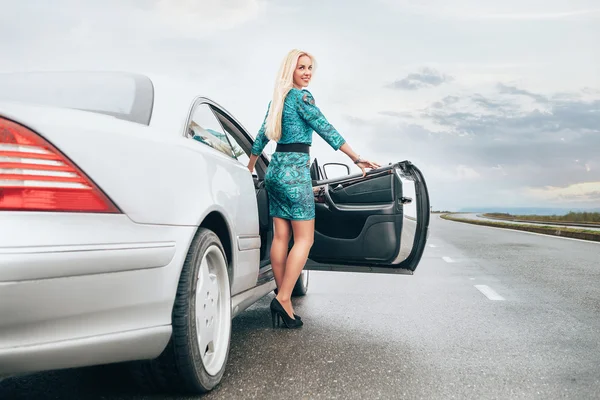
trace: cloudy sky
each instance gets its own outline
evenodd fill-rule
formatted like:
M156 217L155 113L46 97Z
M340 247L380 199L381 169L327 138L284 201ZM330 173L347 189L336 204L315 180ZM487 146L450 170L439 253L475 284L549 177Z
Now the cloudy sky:
M306 49L315 55L319 64L309 89L329 120L362 156L383 163L409 159L426 174L434 209L456 209L475 206L600 207L600 4L595 0L372 0L300 1L278 0L23 0L17 1L1 0L0 29L0 71L71 69L115 69L173 74L198 87L198 92L221 103L255 135L262 121L272 91L274 76L285 53L292 48ZM315 134L312 154L322 162L349 160L341 153L335 153Z

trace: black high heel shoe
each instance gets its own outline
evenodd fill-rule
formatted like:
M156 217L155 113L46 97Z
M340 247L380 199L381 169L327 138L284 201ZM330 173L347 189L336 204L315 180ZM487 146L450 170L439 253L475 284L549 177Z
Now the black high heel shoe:
M301 317L298 315L294 314L294 318L300 320L301 320ZM275 289L274 290L275 295L279 294L278 293L278 289L277 288Z
M294 319L289 316L283 307L275 297L271 302L270 306L273 328L275 328L276 322L278 327L281 319L286 328L293 329L303 326L303 322L298 319Z

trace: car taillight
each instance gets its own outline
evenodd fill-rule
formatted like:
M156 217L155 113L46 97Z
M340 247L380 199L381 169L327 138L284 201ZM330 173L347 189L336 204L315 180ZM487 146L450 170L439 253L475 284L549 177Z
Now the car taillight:
M0 118L0 211L36 211L120 213L118 209L96 185L63 154L39 135L23 126L8 120Z

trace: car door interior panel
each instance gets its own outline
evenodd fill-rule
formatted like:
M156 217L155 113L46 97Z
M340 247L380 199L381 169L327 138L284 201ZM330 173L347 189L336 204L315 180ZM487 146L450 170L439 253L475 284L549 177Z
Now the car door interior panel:
M352 184L335 186L330 188L329 193L334 204L365 204L370 203L374 204L383 203L392 203L394 200L394 177L391 173L385 175Z
M397 249L400 245L398 225L402 224L402 217L398 215L377 215L359 219L354 219L340 226L330 225L323 230L323 226L315 226L315 240L309 256L313 259L325 261L335 259L336 262L343 261L361 261L368 260L386 263L393 261L397 253ZM350 234L343 230L347 227L351 228ZM323 213L318 213L317 220L321 217Z
M267 252L269 248L269 234L271 231L272 219L269 214L268 194L264 185L264 180L259 181L258 178L254 178L256 192L258 213L259 229L259 233L261 238L260 257L261 261L269 258Z
M315 159L311 172L313 179L313 185L320 188L315 204L315 238L309 256L313 265L322 264L325 268L306 267L310 269L349 270L343 266L349 266L371 272L377 267L378 272L389 272L393 269L404 269L412 273L421 257L426 242L429 222L429 199L424 179L419 170L408 161L392 164L368 172L365 177L359 174L328 180L318 180L321 176ZM404 193L403 180L410 184L410 188L414 186L415 193ZM406 213L406 206L416 210L416 214Z
M337 260L352 261L361 261L366 260L382 262L392 262L398 252L402 222L402 208L395 207L394 197L398 190L401 198L401 187L398 183L399 179L390 170L377 175L351 181L325 186L323 194L326 202L315 204L315 242L311 251L311 258L326 260L334 253Z

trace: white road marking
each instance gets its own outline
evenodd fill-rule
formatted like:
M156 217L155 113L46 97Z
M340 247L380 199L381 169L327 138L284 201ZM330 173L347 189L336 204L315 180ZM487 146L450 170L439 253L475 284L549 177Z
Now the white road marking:
M433 248L437 247L437 246L433 244L429 244L428 246Z
M486 285L473 285L490 300L505 300L505 299L493 290L493 289Z
M452 258L445 256L441 258L443 259L443 260L448 263L452 263L455 262Z

